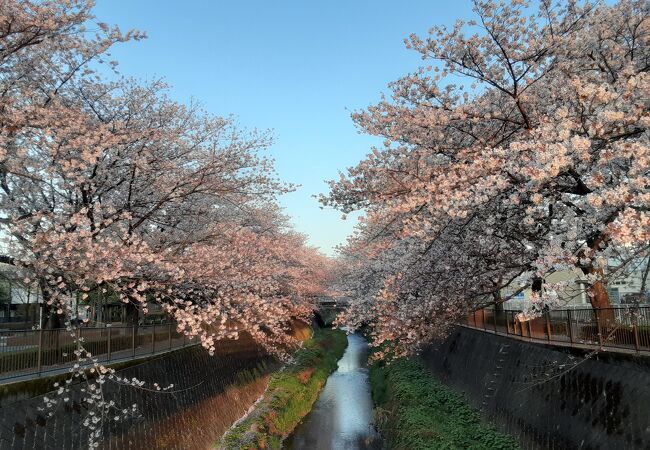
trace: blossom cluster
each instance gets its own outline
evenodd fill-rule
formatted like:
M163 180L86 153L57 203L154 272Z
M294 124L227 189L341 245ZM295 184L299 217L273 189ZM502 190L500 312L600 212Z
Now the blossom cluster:
M543 283L549 273L567 270L582 271L593 306L608 306L605 267L612 261L623 267L648 256L650 237L650 130L650 79L646 65L650 57L650 7L647 1L623 0L612 6L588 2L502 2L483 0L475 2L476 20L431 29L427 37L411 36L405 43L421 55L427 65L391 84L392 96L352 116L361 130L384 138L384 144L336 180L322 202L346 213L363 209L367 215L342 252L349 273L342 278L340 290L353 303L340 321L352 326L370 322L377 345L389 341L397 355L417 351L420 345L445 334L452 324L472 309L505 301L504 292L518 292L527 287L533 288L536 311L557 303L559 287Z
M168 87L160 81L145 83L121 77L109 82L101 77L101 65L118 70L108 54L114 45L146 37L138 31L126 32L99 22L93 30L92 0L6 0L0 6L0 212L1 262L12 264L26 276L25 283L37 285L44 300L43 328L66 326L74 334L74 305L87 303L99 291L124 301L135 324L140 311L146 313L152 304L162 305L180 332L199 341L209 352L214 352L220 339L235 339L245 332L270 352L284 358L299 343L288 334L294 319L310 320L316 296L321 295L330 273L329 260L305 243L305 238L291 229L278 204L277 197L295 188L277 179L272 160L263 154L273 140L269 132L241 129L232 117L213 117L198 105L177 103L167 96ZM92 428L92 444L97 443L101 429L95 422L120 407L103 398L102 381L127 382L91 360L91 368L100 375L86 387L87 402L100 406L84 423ZM89 357L80 341L79 365L75 370L89 370L82 360Z

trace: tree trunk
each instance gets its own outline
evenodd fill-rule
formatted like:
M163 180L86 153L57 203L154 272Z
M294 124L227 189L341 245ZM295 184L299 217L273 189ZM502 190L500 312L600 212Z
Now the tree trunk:
M531 289L533 293L538 293L536 294L541 295L541 293L543 285L543 278L539 277L534 277L532 282Z
M57 311L54 306L48 304L47 302L50 298L49 292L44 283L41 283L41 293L43 301L41 305L42 311L40 323L40 327L43 331L42 349L46 350L55 349L59 349L59 338L61 331L59 330L62 326L61 315L57 313Z
M588 288L588 292L591 304L593 308L611 308L611 306L607 290L603 282L601 281L597 281Z
M614 316L614 312L611 308L609 296L605 285L603 281L604 277L604 270L600 267L595 268L591 265L586 266L580 266L580 268L585 275L597 275L599 279L590 286L587 291L592 307L597 310L599 328L605 333L608 327L612 327L615 323ZM603 233L588 241L587 244L592 251L596 252L602 245L606 245L607 235ZM579 256L584 256L584 252L583 254Z
M46 289L42 289L43 304L41 304L42 312L40 326L43 329L47 329L49 330L63 327L61 315L57 313L57 308L47 303L50 298L49 294Z
M650 254L647 258L646 266L644 271L643 272L641 281L640 292L638 292L642 295L646 295L647 289L647 283L648 277L650 273Z
M138 304L130 300L125 306L126 312L125 317L126 323L133 327L133 331L137 346L138 329L139 325L139 309Z
M602 281L597 281L588 288L588 292L591 304L594 309L597 310L598 320L603 333L608 334L608 330L615 325L615 315L611 305L606 287ZM602 269L598 269L602 273Z

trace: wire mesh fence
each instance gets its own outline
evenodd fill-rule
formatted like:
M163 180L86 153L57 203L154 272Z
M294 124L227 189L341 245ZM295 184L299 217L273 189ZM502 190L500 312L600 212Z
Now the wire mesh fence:
M78 358L75 352L80 344L95 358L101 362L119 361L168 351L192 344L183 334L178 332L172 323L134 326L82 327L71 331L66 329L16 330L0 330L0 381L24 376L35 375L67 368L75 364Z
M518 310L512 310L488 308L477 310L467 316L464 325L474 328L499 334L522 338L586 347L632 350L638 353L650 351L650 307L644 306L620 306L622 307L549 310L534 318L527 318Z

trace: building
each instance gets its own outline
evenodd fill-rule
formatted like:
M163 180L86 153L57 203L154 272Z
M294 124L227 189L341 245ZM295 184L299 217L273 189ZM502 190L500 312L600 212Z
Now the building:
M611 306L623 305L636 302L641 294L643 304L650 304L650 278L648 271L649 257L644 257L628 265L626 271L618 271L619 265L614 259L610 261L605 275L608 279L607 286ZM559 307L566 308L592 308L587 293L588 285L584 275L578 268L570 271L562 271L553 273L543 279L547 285L558 283L562 285L562 289L558 291L558 299ZM504 304L504 309L523 310L531 305L532 290L528 288L516 294ZM513 289L507 289L502 292L502 297L512 295ZM647 280L644 289L643 284L644 276Z
M35 283L25 283L24 281L26 274L23 270L7 264L0 264L0 324L20 324L23 326L30 327L39 322L41 311L40 305L42 301L40 290Z

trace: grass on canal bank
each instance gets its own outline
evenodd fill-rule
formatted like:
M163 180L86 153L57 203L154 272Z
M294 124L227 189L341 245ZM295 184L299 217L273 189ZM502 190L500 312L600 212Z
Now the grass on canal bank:
M374 363L370 370L370 380L376 416L375 420L381 432L385 449L406 450L450 450L454 449L491 450L514 450L519 448L512 438L499 432L492 426L482 421L478 412L469 406L462 397L436 380L417 359L401 359L386 365L380 362Z
M289 435L311 409L328 377L337 368L337 362L343 354L347 345L346 333L340 330L318 329L310 340L306 341L301 349L296 352L293 362L281 371L273 375L263 398L246 418L226 433L216 448L230 450L271 449L279 449L284 438Z

